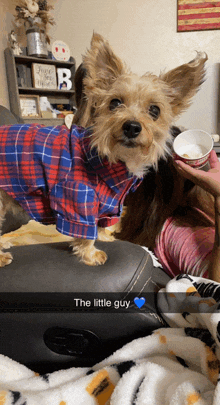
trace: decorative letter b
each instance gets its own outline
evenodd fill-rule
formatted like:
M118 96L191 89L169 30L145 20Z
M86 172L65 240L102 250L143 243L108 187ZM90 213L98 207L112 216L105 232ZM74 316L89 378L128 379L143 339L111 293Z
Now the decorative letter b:
M58 82L58 88L64 90L70 90L72 87L72 81L70 80L71 76L71 72L69 69L63 68L57 68Z

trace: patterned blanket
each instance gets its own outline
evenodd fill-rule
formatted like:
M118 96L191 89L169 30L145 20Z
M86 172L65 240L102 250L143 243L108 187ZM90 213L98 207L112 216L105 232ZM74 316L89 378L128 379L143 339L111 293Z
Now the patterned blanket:
M132 341L98 364L91 368L73 368L56 372L42 376L0 354L0 405L88 405L184 405L220 405L220 304L220 285L209 280L183 275L170 281L165 288L158 293L158 307L162 315L171 327L158 329L149 336Z

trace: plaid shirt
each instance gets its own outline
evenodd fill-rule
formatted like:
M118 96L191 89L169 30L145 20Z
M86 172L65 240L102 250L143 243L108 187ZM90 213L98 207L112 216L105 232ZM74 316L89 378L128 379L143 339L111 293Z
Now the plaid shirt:
M73 125L71 132L65 126L50 127L34 124L16 124L16 125L0 127L0 187L15 199L29 214L35 220L47 224L56 223L57 230L63 234L75 237L90 239L97 239L97 226L106 227L114 224L119 220L124 199L130 189L136 189L141 180L128 174L125 164L121 162L110 165L107 158L101 159L95 148L90 149L91 131Z

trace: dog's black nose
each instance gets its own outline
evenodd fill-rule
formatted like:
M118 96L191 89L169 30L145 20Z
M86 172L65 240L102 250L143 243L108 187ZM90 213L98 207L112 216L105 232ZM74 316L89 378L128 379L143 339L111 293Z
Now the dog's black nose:
M140 133L142 129L141 124L139 122L135 121L127 121L123 124L122 128L125 136L130 139L132 138L136 138Z

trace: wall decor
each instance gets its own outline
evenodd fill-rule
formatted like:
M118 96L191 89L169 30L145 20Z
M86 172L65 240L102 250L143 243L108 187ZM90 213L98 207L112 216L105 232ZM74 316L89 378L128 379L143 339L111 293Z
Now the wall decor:
M22 50L17 40L17 36L14 30L12 30L8 35L8 39L9 45L11 48L14 54L14 55L18 55L22 54Z
M220 3L215 0L204 1L200 0L177 0L177 32L198 31L220 29Z
M71 70L66 68L57 68L58 84L58 89L60 89L71 90L72 86L72 81L70 80L71 76Z
M46 39L45 31L36 26L30 28L26 30L27 42L27 54L30 56L42 58L47 58L48 56L47 44Z
M22 117L28 117L33 118L31 117L36 117L40 118L41 116L39 104L39 96L35 95L20 95L20 103L21 113Z
M69 61L70 57L70 50L68 45L64 42L60 40L56 40L52 45L52 55L54 59L61 61Z
M32 82L31 67L27 65L17 63L16 65L17 83L19 88L25 88L23 87L30 88L32 87Z
M17 64L16 67L17 81L18 87L28 87L27 82L27 70L26 66L21 64Z
M44 31L46 36L46 42L50 45L50 38L48 34L48 24L55 25L55 21L53 17L49 11L54 10L54 6L50 5L47 0L18 0L15 9L16 13L15 18L15 24L17 28L21 26L23 21L25 30L38 28L40 31Z
M33 63L32 65L33 85L35 88L50 89L57 89L56 70L55 66L54 65Z
M74 114L72 113L68 114L65 116L65 124L68 129L71 129L72 123L74 116Z

